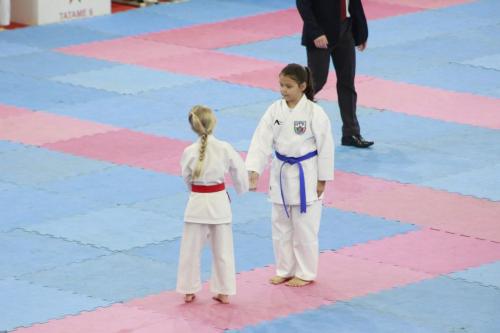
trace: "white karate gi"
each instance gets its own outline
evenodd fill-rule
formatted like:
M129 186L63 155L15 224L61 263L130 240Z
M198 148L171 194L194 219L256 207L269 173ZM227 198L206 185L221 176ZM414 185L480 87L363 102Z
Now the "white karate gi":
M201 193L191 192L184 216L185 223L181 245L176 291L185 294L197 293L201 288L200 271L200 257L202 249L206 241L210 240L213 260L210 287L211 291L217 294L235 295L236 289L232 229L231 225L232 217L229 197L226 190L212 193ZM238 194L248 191L248 175L242 158L229 143L216 139L212 134L207 137L207 144L202 172L199 178L192 180L192 174L195 168L199 154L200 139L185 149L181 159L182 176L191 190L191 184L202 185L212 185L224 183L224 177L226 173L230 173L234 188Z
M300 157L312 151L318 150L318 155L302 162L304 173L307 203L307 213L300 213L299 172L298 165L284 164L282 178L282 186L286 204L289 208L290 218L286 215L282 202L280 187L280 170L283 163L274 156L271 166L269 196L273 204L272 213L272 233L277 275L283 277L290 277L295 276L304 280L314 280L317 274L318 258L319 254L318 235L321 213L321 199L317 195L317 180L329 181L334 179L334 147L330 121L327 115L319 105L307 99L305 94L293 110L288 107L285 100L278 100L271 105L263 116L253 136L246 161L247 170L262 174L271 154L275 151L288 157Z
M10 25L10 21L11 11L10 6L11 8L11 0L0 0L0 26L6 26Z

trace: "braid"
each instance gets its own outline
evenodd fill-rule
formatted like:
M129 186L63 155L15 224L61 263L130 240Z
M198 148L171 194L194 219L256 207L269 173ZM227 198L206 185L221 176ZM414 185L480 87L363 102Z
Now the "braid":
M192 176L193 179L200 177L203 167L203 163L206 156L206 152L208 135L212 133L215 126L216 121L215 117L213 113L209 108L202 106L196 105L198 106L193 107L189 115L189 121L194 132L200 136L199 156L194 170Z
M200 140L199 157L197 161L196 166L193 172L193 179L194 179L198 178L201 174L203 163L205 158L205 154L207 145L207 139L208 135L206 134L202 134L200 138Z

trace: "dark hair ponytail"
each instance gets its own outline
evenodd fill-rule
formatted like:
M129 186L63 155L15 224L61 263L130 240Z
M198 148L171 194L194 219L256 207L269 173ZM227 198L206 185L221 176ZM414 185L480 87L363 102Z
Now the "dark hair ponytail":
M280 73L280 75L286 76L291 78L299 85L305 82L306 86L304 93L309 100L314 101L314 93L315 95L313 80L311 71L308 67L293 63L291 63L284 67Z
M315 92L313 78L312 73L309 67L305 66L304 67L304 68L306 72L306 88L304 92L307 98L312 101L314 102L315 101L314 98Z

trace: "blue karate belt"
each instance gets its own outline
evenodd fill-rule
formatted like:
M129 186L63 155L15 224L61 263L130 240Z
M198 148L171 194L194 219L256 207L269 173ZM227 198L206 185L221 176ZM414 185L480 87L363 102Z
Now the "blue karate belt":
M289 217L289 215L283 192L282 183L282 171L285 164L293 165L297 164L299 168L300 190L300 212L305 213L307 209L306 201L305 184L304 173L303 168L301 162L318 155L317 149L304 155L300 157L288 157L277 152L275 152L277 159L283 162L280 169L280 188L283 205L286 213L287 217Z

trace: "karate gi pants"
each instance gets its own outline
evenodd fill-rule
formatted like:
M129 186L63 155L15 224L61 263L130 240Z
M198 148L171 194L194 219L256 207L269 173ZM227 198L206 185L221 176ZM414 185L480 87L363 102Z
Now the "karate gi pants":
M11 5L11 0L0 0L0 26L6 26L10 25Z
M176 289L179 293L186 294L192 294L201 290L200 264L201 252L206 242L209 240L212 252L212 273L210 283L210 290L214 293L219 294L234 295L236 291L235 264L234 257L232 227L231 223L219 224L211 224L191 223L185 222L181 245Z
M301 213L299 205L288 206L290 217L287 217L283 205L273 203L272 212L272 231L273 245L276 264L276 275L283 277L297 277L303 280L311 281L316 278L319 258L319 250L318 235L320 223L322 207L322 201L319 200L307 206L307 213Z

